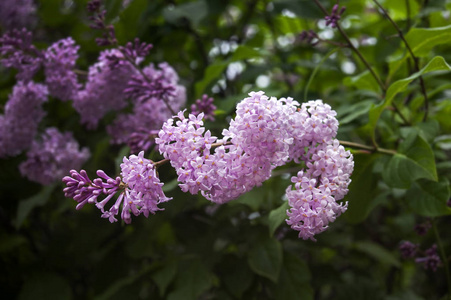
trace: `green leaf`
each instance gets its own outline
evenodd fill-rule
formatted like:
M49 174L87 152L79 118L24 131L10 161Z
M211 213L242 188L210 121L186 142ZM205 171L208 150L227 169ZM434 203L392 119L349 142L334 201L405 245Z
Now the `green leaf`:
M98 300L105 300L110 299L115 295L122 289L134 283L143 276L149 272L155 269L156 265L157 264L149 264L151 265L144 266L139 272L135 273L132 275L126 276L117 280L109 285L109 289L108 287L100 296L97 296L93 299Z
M447 179L443 179L439 182L437 182L426 180L419 180L413 184L411 188L407 191L406 196L408 205L419 215L430 217L436 217L451 214L451 208L447 206L447 202L450 198L450 187Z
M261 57L261 53L258 51L250 47L244 45L240 45L234 52L231 59L231 62L254 58L259 57Z
M287 213L286 212L289 208L288 201L285 201L282 205L275 209L270 212L269 217L269 230L270 236L272 236L277 228L284 222L287 217Z
M423 57L429 55L434 47L441 44L448 44L451 40L451 25L448 26L435 28L413 28L409 31L405 37L411 49L415 56L419 57ZM410 56L410 53L406 52L403 56L390 63L390 68L389 77L392 77L395 73L405 62Z
M71 287L67 281L62 277L55 273L49 273L45 272L36 274L27 279L23 285L20 293L18 299L21 300L33 300L37 299L56 300L67 300L72 299L72 292Z
M316 5L316 4L309 0L277 0L273 2L274 7L274 11L281 12L282 10L287 9L295 13L298 17L314 19L319 19L324 16L321 11Z
M352 181L349 187L349 192L344 200L348 201L349 205L348 209L344 215L349 222L354 223L358 223L365 220L370 211L371 205L377 190L377 177L373 172L374 162L381 156L377 154L370 155L366 154L358 154L354 156L355 168L351 177Z
M224 282L228 289L236 298L241 299L243 293L251 286L254 275L247 264L240 261L238 261L238 265L235 264L230 266L231 271L224 274L223 278Z
M204 1L197 1L193 2L190 2L175 6L176 7L168 7L164 9L163 14L166 20L170 23L177 24L181 18L186 18L195 26L199 25L199 24L208 14L208 4Z
M429 144L419 135L417 131L412 131L410 135L400 144L399 150L400 152L396 154L389 160L383 173L384 181L390 186L400 188L409 188L415 180L423 178L435 181L439 180L438 179L435 163L435 158L432 150Z
M435 46L443 44L448 44L451 40L451 25L448 26L435 28L413 28L407 33L405 37L414 54L418 57L421 57L429 55L431 51Z
M348 77L346 77L343 82L346 86L351 86L356 88L360 90L367 90L376 92L380 92L380 88L377 82L368 70L367 70L356 76Z
M279 241L273 238L266 238L258 240L256 244L252 247L248 253L248 261L249 265L253 271L257 274L268 278L274 282L277 282L282 265L283 254L282 253L282 247Z
M359 102L341 109L342 110L337 110L338 118L340 122L340 125L348 124L349 123L363 115L367 113L370 109L374 102L373 100L362 100L364 101L359 101Z
M447 71L451 70L451 68L442 57L436 56L420 71L404 79L399 80L395 82L388 88L384 102L378 105L374 105L370 110L369 115L369 121L365 128L372 132L372 136L374 140L375 129L377 122L384 109L390 105L397 94L401 92L406 88L408 84L422 75L430 72L437 71Z
M193 260L181 261L178 267L178 271L175 283L175 290L170 293L167 298L169 300L188 300L192 299L194 300L198 299L201 294L212 286L213 278L210 272L202 262L200 259L191 259Z
M177 264L175 260L171 260L163 266L163 268L152 274L152 278L156 283L160 291L160 296L163 297L167 288L171 282L172 282L176 275L177 271Z
M18 206L17 214L15 226L18 230L22 225L24 221L35 207L42 206L46 204L57 184L53 184L48 186L44 186L41 191L37 194L25 200L21 200Z
M394 254L393 254L383 247L375 243L367 241L361 241L363 242L359 242L354 245L355 249L359 251L367 254L375 259L379 262L384 264L391 265L395 267L400 267L401 265L399 261Z
M197 97L198 99L200 96L211 82L219 77L226 68L228 64L227 60L222 62L216 62L208 66L205 71L204 78L200 81L195 84L195 89Z
M278 282L275 286L275 299L282 299L280 300L289 299L313 299L313 290L309 283L310 279L310 272L306 264L300 259L292 254L285 252L283 265Z

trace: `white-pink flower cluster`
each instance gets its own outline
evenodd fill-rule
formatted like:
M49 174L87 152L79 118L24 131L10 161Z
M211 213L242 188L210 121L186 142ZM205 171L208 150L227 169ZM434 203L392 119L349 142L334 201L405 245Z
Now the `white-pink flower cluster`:
M181 189L196 195L199 191L208 199L217 203L225 203L260 185L271 176L271 172L275 167L283 165L292 160L299 162L304 161L307 167L307 171L301 171L292 180L295 184L295 190L291 186L286 190L290 206L287 223L294 229L300 231L299 236L305 239L310 238L326 229L329 223L346 210L348 204L339 204L335 201L341 200L347 192L353 167L352 155L341 146L335 138L338 126L334 111L320 100L310 101L301 105L291 98L285 99L270 98L262 92L252 92L237 105L236 116L231 122L229 128L223 130L223 139L218 139L203 127L203 113L196 116L190 114L187 119L182 112L165 123L156 140L160 151L176 170Z

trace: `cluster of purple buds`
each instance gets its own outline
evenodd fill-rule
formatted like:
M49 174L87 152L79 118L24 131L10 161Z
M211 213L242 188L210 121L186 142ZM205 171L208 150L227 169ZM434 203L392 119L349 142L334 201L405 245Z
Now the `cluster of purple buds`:
M171 82L167 80L163 73L154 73L153 76L148 76L144 74L138 74L133 76L128 83L127 87L124 91L125 95L129 97L137 100L143 102L153 98L157 98L161 99L166 102L169 97L175 96L175 86Z
M44 58L43 53L36 48L32 43L32 34L24 28L25 29L19 30L15 29L4 34L0 39L0 54L1 58L0 63L8 68L13 68L18 70L16 77L18 80L25 81L29 81L40 68Z
M428 220L422 223L418 224L415 225L414 230L418 235L422 236L426 235L427 231L428 232L430 228L431 230L432 225L430 220Z
M137 216L142 214L146 217L162 209L157 206L161 203L166 202L172 199L165 196L162 187L164 184L160 182L153 162L143 157L145 152L141 152L137 155L132 155L128 158L124 158L121 167L121 177L111 178L102 170L97 171L98 178L91 181L84 169L79 172L72 170L70 172L70 176L67 176L62 179L67 186L64 190L65 196L73 199L78 203L77 210L81 209L87 203L94 204L102 213L102 218L106 218L112 223L117 221L116 217L121 210L120 217L126 223L131 224L131 214ZM106 205L117 195L110 208L106 210ZM105 197L100 200L99 197Z
M214 99L205 94L204 94L201 99L197 99L194 104L191 105L191 114L196 115L196 116L202 112L203 114L204 112L204 119L211 121L215 121L214 112L216 110L216 106L214 104Z
M340 10L338 3L337 5L336 3L333 7L331 14L325 17L326 22L326 26L329 26L333 28L337 27L339 21L346 8L345 6L342 6Z
M303 30L300 35L299 33L298 40L301 42L305 41L306 42L311 45L314 46L318 44L320 40L318 36L315 31L311 30Z
M414 258L416 263L420 264L426 269L431 270L435 272L442 263L440 258L437 252L437 245L433 245L425 251L421 251L418 244L414 244L409 241L404 241L400 244L399 248L402 258L407 259Z
M134 39L134 43L130 42L127 43L126 46L120 46L119 49L123 54L123 55L131 61L133 61L137 64L144 58L148 55L150 51L153 47L153 45L144 42L140 42L139 38Z
M87 11L93 14L89 17L92 22L89 26L94 29L98 29L103 31L103 36L100 38L96 38L96 43L100 46L104 46L117 45L117 39L115 34L115 30L113 25L107 25L105 22L106 10L101 10L101 2L97 0L93 0L87 3Z

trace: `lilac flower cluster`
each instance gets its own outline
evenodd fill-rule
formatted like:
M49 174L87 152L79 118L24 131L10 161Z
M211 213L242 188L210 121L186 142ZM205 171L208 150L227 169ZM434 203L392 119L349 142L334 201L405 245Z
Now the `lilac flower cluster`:
M1 64L8 68L13 68L18 70L16 78L21 81L29 81L41 67L44 58L43 53L36 48L32 43L32 34L24 28L21 30L15 29L3 35L0 39L0 55L2 58L0 61Z
M140 152L138 156L132 155L128 158L124 158L121 167L121 177L111 178L102 170L97 171L98 178L91 181L84 169L79 172L72 170L70 172L70 176L63 177L63 181L67 186L64 190L66 197L72 198L78 202L77 209L81 209L87 203L95 204L97 208L101 210L103 218L108 218L111 223L116 222L116 217L121 209L121 218L126 224L131 224L131 214L137 216L142 214L146 217L162 209L157 205L172 199L165 196L162 187L164 184L160 182L156 172L154 163L144 157L144 152ZM108 203L118 192L119 194L114 203L107 211L105 207ZM106 196L102 199L97 199L101 196Z
M75 98L81 85L78 83L77 76L74 71L75 65L78 55L79 46L76 45L74 39L70 38L63 39L55 43L48 48L45 53L45 64L44 62L45 69L46 83L51 95L58 98L63 101L69 100Z
M343 146L339 145L338 140L334 140L332 144L322 144L309 150L311 154L311 159L307 161L307 172L301 171L296 176L292 178L295 188L293 191L291 186L287 188L287 196L291 209L287 212L288 218L287 223L294 229L299 231L299 237L315 240L314 235L322 232L328 228L328 224L333 221L347 209L347 202L339 204L335 201L341 200L349 192L347 188L350 182L350 175L353 169L353 163L351 154L344 150Z
M127 106L126 97L123 92L127 86L129 79L136 71L130 63L122 59L123 55L118 49L112 49L101 52L97 63L89 68L89 72L88 79L84 87L78 94L73 103L74 107L81 116L81 122L85 124L90 128L96 128L99 121L108 111L117 111ZM109 62L112 55L118 57L118 62L114 69L110 68Z
M274 98L269 99L263 92L253 92L238 105L236 118L231 123L229 129L223 131L224 139L219 140L203 127L203 112L196 116L190 113L187 119L182 111L177 115L178 121L170 119L165 123L156 140L160 151L176 170L181 189L185 192L195 194L201 191L202 195L211 201L222 204L236 198L269 178L272 169L288 160L288 149L292 140L287 133L288 124L283 121L294 108L284 104L284 100L279 101ZM213 152L212 146L216 141L216 147Z
M36 7L32 0L2 0L0 3L0 21L1 27L8 30L12 29L16 29L25 27L29 27L35 21L34 16L36 11Z
M292 119L292 128L291 135L294 139L293 143L290 148L290 158L297 162L304 161L307 167L307 171L300 171L292 180L295 189L287 187L287 193L290 209L287 213L289 217L287 223L294 229L299 231L299 237L315 240L314 235L326 230L329 223L334 221L337 217L347 209L347 203L336 203L347 194L354 165L352 155L341 146L338 140L334 139L338 129L338 122L335 117L336 113L331 107L320 100L305 102Z
M265 96L263 92L253 92L238 104L235 119L231 121L229 129L223 131L223 139L219 140L203 127L203 112L197 116L190 114L187 119L182 112L177 115L178 121L170 118L164 125L156 141L161 152L176 170L181 190L195 194L200 191L208 199L217 203L224 203L236 198L269 178L273 169L291 160L305 160L308 168L306 172L301 171L293 180L296 189L292 191L290 186L287 190L287 194L291 208L287 213L289 217L287 223L300 232L300 237L313 239L314 234L324 231L329 223L346 210L347 205L335 202L342 199L347 192L353 167L352 155L342 147L337 140L333 140L338 127L338 123L332 110L320 101L312 101L299 107L299 103L290 98L279 100ZM309 147L309 151L305 153L305 147ZM213 151L212 145L218 146Z
M337 27L338 22L341 18L341 16L347 8L344 6L341 7L341 9L339 9L339 5L337 4L335 4L332 9L332 10L331 14L325 17L326 22L326 26L330 26L333 28Z
M86 148L79 150L78 142L74 139L71 133L61 133L55 128L47 128L40 141L33 141L30 149L27 153L27 160L21 163L19 167L22 176L26 177L30 180L46 185L50 184L55 181L60 179L73 168L79 169L90 156L89 150Z
M278 99L266 96L263 92L252 92L237 105L236 116L230 123L229 128L222 131L223 138L219 139L203 126L204 113L185 115L185 110L167 120L163 125L155 141L161 154L176 169L180 188L185 192L195 194L199 192L210 201L222 204L234 199L260 185L271 176L271 170L293 160L297 162L303 161L308 169L299 172L297 176L292 178L294 191L291 186L287 188L287 196L290 207L287 223L294 229L299 231L299 237L314 240L314 235L323 231L347 208L347 203L336 203L347 194L353 167L352 155L341 146L338 140L334 139L338 128L338 122L331 107L320 100L310 101L301 105L291 98ZM75 200L81 203L96 203L102 211L104 217L114 221L121 203L123 203L122 218L129 224L131 212L136 215L153 213L158 210L157 204L169 200L162 192L160 183L155 170L155 164L143 158L143 151L137 156L133 155L122 164L122 181L109 179L102 175L108 184L117 185L102 190L103 180L99 179L92 183L86 179L85 175L72 171L72 176L64 179L68 186L66 196L71 197L83 193L69 189L73 184L93 192L95 196L76 196ZM112 198L111 193L116 193L121 183L124 190L109 211L104 210L104 204ZM102 193L108 196L102 201L97 203L97 196ZM134 105L138 107L151 103L152 99ZM144 135L135 134L136 141ZM148 129L147 134L154 133Z
M441 260L437 252L437 245L431 245L433 246L424 251L420 249L418 244L414 244L409 241L403 241L399 246L399 250L401 254L401 257L405 259L414 258L416 263L421 264L425 269L429 269L435 272L439 266L443 265L442 264Z
M43 85L30 82L26 83L18 82L14 87L5 106L4 115L0 115L0 157L15 156L30 146L37 132L38 126L45 114L42 105L47 99L48 93L47 88Z
M196 116L202 112L204 113L204 119L207 120L213 121L215 120L214 113L215 109L216 111L216 106L213 104L214 100L212 97L208 97L208 95L204 94L201 99L197 99L194 104L191 105L191 114L195 115Z
M133 113L120 114L113 123L107 127L107 131L112 138L112 142L117 144L126 143L130 146L133 153L137 153L142 150L148 150L154 143L154 138L161 127L164 121L171 117L171 113L166 104L170 105L171 109L179 111L186 101L186 91L184 86L178 84L179 79L177 74L173 68L166 63L160 63L157 70L152 64L143 69L143 73L149 78L163 78L167 85L172 87L173 94L167 96L166 103L160 98L160 94L146 98L142 98L134 99Z

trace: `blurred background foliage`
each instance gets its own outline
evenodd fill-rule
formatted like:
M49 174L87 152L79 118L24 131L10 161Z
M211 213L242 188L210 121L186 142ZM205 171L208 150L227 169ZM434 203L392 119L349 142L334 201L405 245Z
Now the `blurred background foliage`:
M356 162L349 193L344 199L349 202L349 210L313 242L301 240L284 222L284 191L299 168L294 163L277 169L271 179L262 186L225 205L217 206L200 197L182 193L175 183L175 173L168 164L159 170L166 194L175 199L162 205L166 210L148 218L135 218L130 226L122 223L109 224L95 208L87 206L75 212L75 201L64 198L61 182L44 188L21 177L17 167L26 155L0 160L0 287L2 299L395 299L449 299L448 256L451 252L449 197L451 134L451 76L447 62L451 62L451 0L433 0L379 1L404 34L418 62L420 73L395 28L373 1L343 0L339 4L347 8L339 23L352 43L364 57L382 82L381 87L337 29L326 26L323 11L311 0L202 0L194 1L106 0L107 20L114 25L120 45L138 38L154 45L151 62L166 61L175 68L187 89L189 105L205 93L213 96L217 107L215 122L206 125L218 136L233 115L235 105L251 91L264 90L269 96L292 97L301 102L310 99L323 99L337 111L340 124L338 139L360 144L351 148ZM99 33L89 28L85 1L38 0L37 21L33 31L37 47L44 48L62 38L72 36L81 47L78 65L84 71L95 61L101 48L93 41ZM81 145L89 147L93 156L84 167L92 175L98 168L115 175L122 157L128 154L128 148L110 144L104 127L114 119L114 114L107 115L97 130L88 131L79 124L79 117L70 103L51 99L45 106L47 113L42 125L73 131ZM439 244L442 263L435 273L411 260L402 259L398 247L405 240L420 244L421 250ZM15 82L13 71L0 69L0 102L3 106ZM303 30L314 30L319 38L315 46L299 38ZM432 223L432 229L420 236L413 228L426 222ZM322 4L329 13L336 2L323 0ZM418 75L423 79L428 99L426 103Z

